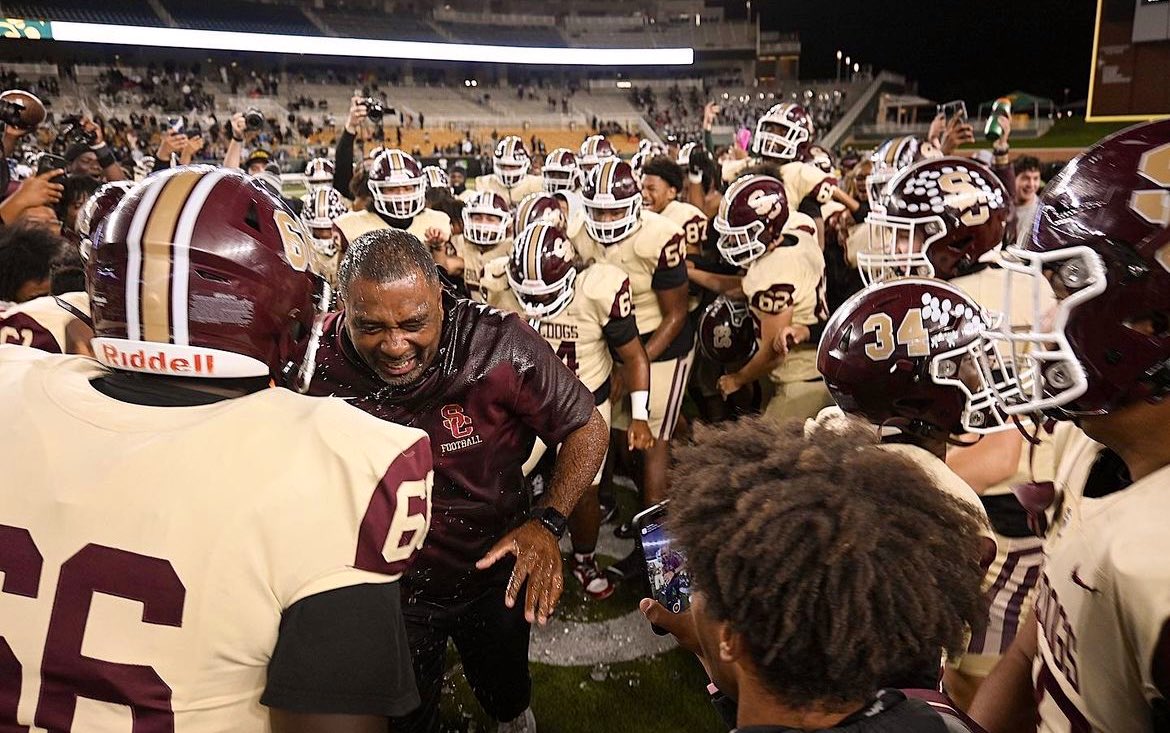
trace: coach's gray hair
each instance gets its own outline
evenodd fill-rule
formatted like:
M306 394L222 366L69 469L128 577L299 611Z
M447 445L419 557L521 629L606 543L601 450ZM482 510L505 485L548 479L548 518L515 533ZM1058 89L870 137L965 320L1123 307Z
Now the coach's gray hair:
M419 274L430 284L437 285L441 283L438 271L429 249L417 237L403 230L388 228L369 232L358 237L351 243L339 267L338 280L340 294L343 299L347 297L350 286L356 279L364 279L379 283L387 283Z

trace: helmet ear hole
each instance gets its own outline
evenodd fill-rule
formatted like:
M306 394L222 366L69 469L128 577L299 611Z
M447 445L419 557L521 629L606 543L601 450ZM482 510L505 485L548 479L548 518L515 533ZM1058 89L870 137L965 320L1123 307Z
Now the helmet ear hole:
M261 228L260 229L258 210L255 204L252 203L245 214L244 219L244 223L255 231L259 232Z

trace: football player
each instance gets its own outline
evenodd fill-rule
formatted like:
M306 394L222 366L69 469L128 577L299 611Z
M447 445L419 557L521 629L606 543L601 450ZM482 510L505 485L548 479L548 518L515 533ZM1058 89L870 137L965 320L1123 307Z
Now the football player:
M428 252L415 237L399 230L381 230L365 235L347 251L339 275L342 310L326 316L310 393L343 396L354 406L383 419L423 427L431 437L436 472L433 523L420 555L403 582L406 593L405 614L423 703L407 720L396 720L394 731L438 731L439 701L449 638L454 640L473 691L488 713L518 729L531 718L528 649L530 623L547 622L562 592L561 558L558 545L572 511L602 462L607 431L590 392L528 325L514 315L454 297L444 286ZM522 466L537 436L548 445L561 444L551 484L533 508L523 485Z
M593 170L604 160L618 157L616 150L604 135L597 134L587 137L581 144L577 157L577 163L581 173L582 186L587 182Z
M698 255L707 239L708 219L702 211L693 205L678 200L678 196L683 187L684 169L663 155L647 160L642 169L641 189L644 206L655 213L665 216L683 229L689 258Z
M319 185L311 188L302 200L301 218L312 239L313 271L319 274L329 284L331 289L335 289L337 268L344 251L341 245L343 239L336 235L335 222L351 210L339 192L331 186Z
M878 427L891 450L900 450L938 477L940 487L974 506L984 518L989 545L988 566L984 586L991 607L989 624L975 630L965 654L949 661L946 672L947 690L966 709L979 682L998 658L1002 638L1010 642L1026 596L1039 573L1038 546L1033 549L1020 540L1029 534L1026 520L1022 532L1003 537L1003 520L988 514L1001 504L990 504L950 466L947 445L966 433L979 433L992 448L1010 453L1012 443L1004 444L996 439L1006 435L1018 444L1021 436L991 398L995 395L978 363L1000 358L980 335L999 315L989 314L966 294L949 283L907 277L875 285L855 295L838 310L825 328L818 354L818 366L841 410ZM983 452L984 459L995 463L995 453ZM1006 550L999 547L1002 540L1012 546ZM972 655L978 658L974 665L966 660ZM1010 586L1011 594L1004 595L1003 587ZM1008 472L1016 472L1014 458Z
M1052 313L1034 313L1035 329L1028 333L990 332L1027 355L1002 395L1006 411L1022 414L1042 413L1063 420L1075 420L1087 435L1115 451L1124 461L1135 483L1106 497L1066 501L1045 542L1045 561L1034 614L982 688L972 711L987 728L1008 730L1014 721L1032 720L1038 703L1040 731L1158 731L1170 720L1170 570L1165 518L1170 512L1170 492L1166 492L1170 417L1170 334L1170 281L1166 255L1170 246L1170 120L1130 127L1105 139L1075 158L1043 191L1034 232L1026 248L1008 251L1023 264L1005 261L1005 266L1027 274L1034 286L1011 295L1034 303L1049 284L1058 301ZM1035 695L1027 690L1029 671Z
M463 278L470 296L473 301L516 312L520 310L505 281L495 278L485 279L485 273L488 263L499 258L506 258L511 252L513 243L512 214L502 196L488 191L469 191L462 213L463 224L462 245L459 253L463 261Z
M811 118L802 106L792 103L779 103L759 118L755 135L752 140L752 149L758 158L725 162L723 169L724 181L733 181L750 166L764 164L777 167L778 177L784 183L788 204L792 209L806 214L817 222L818 242L822 236L821 206L835 199L854 211L860 205L838 188L836 179L809 162L815 133Z
M121 202L94 242L88 265L97 360L0 346L0 447L7 477L0 484L0 551L5 575L0 604L4 625L5 682L0 724L10 729L81 730L103 733L142 728L176 731L309 731L374 730L418 703L396 584L428 533L432 456L425 432L373 419L336 400L307 397L269 385L300 366L292 363L295 337L312 329L319 281L306 270L309 238L290 209L237 171L200 166L175 168L153 175ZM85 447L69 460L59 453L62 435Z
M349 212L337 218L333 226L338 238L338 246L343 252L352 241L362 234L379 229L392 228L408 231L433 249L444 247L452 238L451 221L446 214L425 207L427 179L417 161L411 156L399 150L391 149L382 152L375 159L366 179L366 187L371 197L365 208Z
M727 263L746 269L741 287L759 327L760 348L750 361L737 371L719 378L718 386L724 398L768 375L776 390L765 412L774 419L811 417L833 402L815 365L815 346L801 343L784 353L776 344L776 337L792 325L811 327L828 319L824 298L824 258L816 239L815 225L809 216L788 209L784 185L774 177L753 175L738 179L727 191L714 225L720 236L717 247Z
M476 177L474 188L463 192L460 197L466 201L474 193L493 193L502 197L510 210L527 195L543 190L543 181L540 176L530 175L531 160L522 140L517 136L506 136L497 143L493 157L493 174Z
M1010 214L1010 197L993 171L970 159L934 157L915 162L887 181L884 203L868 215L870 249L858 254L863 279L871 283L898 276L918 274L948 280L988 311L1003 314L1005 326L1018 333L1034 330L1032 304L1017 301L1009 310L1003 301L1004 277L1009 276L1017 290L1030 282L1020 273L1007 273L1000 267L997 249L1003 240ZM947 460L979 492L996 530L999 553L994 569L1003 575L995 580L987 630L973 636L969 652L951 677L957 700L966 703L1011 642L1034 597L1042 560L1041 540L1028 528L1027 515L1011 488L1030 481L1051 482L1055 471L1052 440L1047 431L1039 430L1029 446L1019 432L1004 433L952 451ZM1040 293L1039 311L1046 312L1054 303L1051 292ZM903 151L914 146L903 140L897 148Z
M426 186L427 192L436 189L444 189L450 192L451 184L448 174L438 166L432 165L423 167L422 172L426 178Z
M628 276L619 268L602 262L583 267L565 233L550 223L535 223L526 228L517 239L507 263L506 280L531 325L595 396L595 404L608 426L610 419L609 395L616 354L623 381L640 410L649 403L650 366L638 332ZM569 526L574 552L573 573L589 597L600 600L611 595L615 587L599 569L594 554L601 520L598 490L601 480L600 468L592 485L570 517ZM654 444L646 412L635 412L626 433L629 450L645 450ZM534 466L545 450L541 443L527 463Z
M692 362L694 347L693 328L687 317L688 289L685 236L681 228L666 217L644 209L642 196L627 162L608 157L594 169L584 190L585 228L572 240L576 250L584 259L618 266L628 275L638 328L651 364L649 420L656 443L646 454L642 486L647 507L666 498L670 442L676 426ZM613 427L624 430L630 418L626 388L615 389ZM632 565L619 566L614 572L620 574L640 565L631 558Z
M557 148L547 154L542 171L543 190L548 193L556 193L560 191L570 191L579 192L583 185L584 175L577 162L576 154L568 148Z
M332 187L335 174L335 164L327 158L319 157L312 159L307 163L304 174L310 195L315 189L326 186Z

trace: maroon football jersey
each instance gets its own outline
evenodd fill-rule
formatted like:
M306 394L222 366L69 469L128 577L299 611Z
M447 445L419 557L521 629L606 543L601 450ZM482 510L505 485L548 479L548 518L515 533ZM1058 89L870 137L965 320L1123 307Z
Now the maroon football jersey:
M587 423L594 409L594 397L534 330L514 315L445 295L442 335L436 360L415 385L403 388L389 387L360 359L344 328L345 311L328 315L309 394L338 396L378 418L424 430L430 435L435 470L431 527L424 545L402 583L409 596L444 599L466 597L508 577L512 563L501 563L485 572L473 566L505 532L523 522L532 501L525 491L521 468L537 437L553 446Z

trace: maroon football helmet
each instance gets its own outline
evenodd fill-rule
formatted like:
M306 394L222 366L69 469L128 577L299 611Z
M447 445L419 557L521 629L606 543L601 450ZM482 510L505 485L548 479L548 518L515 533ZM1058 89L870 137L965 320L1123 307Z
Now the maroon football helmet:
M752 144L752 151L760 156L788 161L806 160L808 156L808 148L814 140L815 129L810 116L805 108L795 103L786 102L775 105L759 118Z
M534 223L549 223L563 230L566 226L566 218L561 208L558 198L552 194L544 192L537 192L528 195L517 205L514 218L516 228L522 230Z
M511 188L522 182L529 170L531 163L529 154L525 148L522 139L517 136L506 136L499 141L494 152L493 163L493 170L505 187Z
M639 224L642 204L641 188L635 179L629 164L617 158L607 158L593 169L582 193L585 210L585 225L590 235L598 242L604 245L611 245L619 242L633 232Z
M410 219L420 214L425 207L427 178L415 159L401 150L387 148L374 159L369 172L367 184L373 198L375 209L386 216L401 219Z
M581 187L584 176L578 164L577 155L568 148L555 148L546 156L542 170L543 188L545 192L552 193L568 190L577 190Z
M79 249L83 260L88 259L93 239L98 227L132 188L135 184L128 181L113 181L103 185L86 201L78 212L74 229L80 238Z
M477 191L472 193L462 211L462 218L465 241L480 247L493 247L503 242L507 237L512 218L512 214L505 199L499 194L489 191Z
M858 254L859 269L867 285L903 275L952 279L977 263L979 258L1002 243L1012 203L1003 185L992 171L976 161L966 158L948 157L923 160L894 177L888 184L886 206L871 211L866 220L870 228L870 246Z
M1026 249L1011 248L1003 266L1030 274L1034 292L1050 283L1059 300L1055 313L1034 313L1032 334L994 333L990 335L1012 344L1019 372L1012 385L1023 391L1023 399L1007 394L1003 398L1007 411L1022 414L1044 410L1056 417L1103 414L1140 400L1162 398L1170 389L1170 333L1165 320L1170 308L1170 119L1132 127L1108 137L1073 160L1043 191L1032 236ZM1012 312L1013 302L1038 303L1033 292L1009 292L1004 311Z
M552 318L562 312L572 301L574 294L573 287L577 273L574 263L576 256L571 243L562 230L547 223L535 223L524 229L515 241L508 263L508 282L526 315L533 318Z
M753 356L758 346L754 321L745 302L731 300L720 294L701 314L698 324L700 348L710 361L725 365L745 362Z
M998 357L981 333L993 325L993 318L961 291L944 281L913 278L903 278L869 287L855 295L838 309L826 326L818 349L818 368L838 405L847 413L862 416L872 424L924 435L936 432L944 436L968 432L983 433L1014 427L995 405L995 390L984 377Z
M746 267L765 253L769 246L781 239L783 230L789 218L789 210L784 186L777 178L761 175L752 175L743 177L733 182L724 195L713 226L720 235L716 245L722 257L729 263L739 267Z
M297 341L310 334L316 311L314 297L321 281L308 271L310 240L299 219L263 186L238 171L208 166L183 166L155 174L131 191L107 218L94 241L86 272L96 338L92 341L96 358L110 368L175 376L235 378L269 376L279 379L290 365Z
M619 157L611 142L602 135L591 135L584 140L580 148L577 158L577 163L581 170L583 175L587 178L594 168L606 159Z

